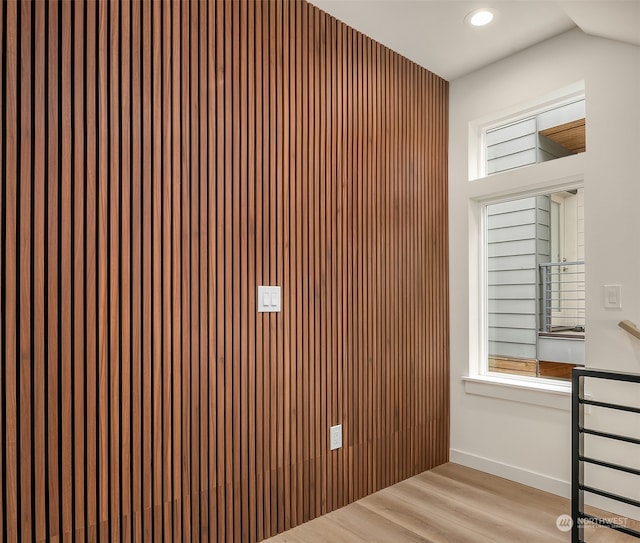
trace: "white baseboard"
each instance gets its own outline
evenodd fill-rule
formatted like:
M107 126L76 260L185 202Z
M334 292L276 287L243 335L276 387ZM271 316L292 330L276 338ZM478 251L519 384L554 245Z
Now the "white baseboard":
M570 482L561 480L542 474L504 463L493 460L455 449L450 449L450 461L459 464L488 473L560 496L570 498Z
M455 449L450 449L450 461L468 467L494 475L563 497L570 498L571 487L570 482L558 479L522 468ZM640 514L637 509L632 506L606 499L599 496L585 493L585 503L613 513L617 515L640 520Z

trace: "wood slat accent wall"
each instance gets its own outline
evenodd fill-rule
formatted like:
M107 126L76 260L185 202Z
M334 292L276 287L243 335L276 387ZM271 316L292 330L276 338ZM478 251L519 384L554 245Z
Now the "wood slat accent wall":
M2 541L193 541L253 543L448 460L447 83L302 1L223 2L53 1L8 1L1 4L0 255L0 532ZM282 313L258 315L256 295L258 284L282 285ZM329 426L343 424L343 448L329 452Z

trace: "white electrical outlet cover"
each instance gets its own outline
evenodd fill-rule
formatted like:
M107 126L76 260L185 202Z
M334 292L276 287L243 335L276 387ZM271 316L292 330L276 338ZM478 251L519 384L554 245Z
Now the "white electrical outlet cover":
M342 425L337 425L330 428L330 450L334 450L342 447Z

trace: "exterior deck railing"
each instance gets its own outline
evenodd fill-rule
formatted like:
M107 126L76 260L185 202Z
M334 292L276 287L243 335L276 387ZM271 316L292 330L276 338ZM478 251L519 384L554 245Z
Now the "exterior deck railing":
M584 261L571 261L569 262L552 262L540 264L541 282L541 315L540 330L544 332L550 332L566 330L572 330L578 332L584 332L585 322L585 274Z

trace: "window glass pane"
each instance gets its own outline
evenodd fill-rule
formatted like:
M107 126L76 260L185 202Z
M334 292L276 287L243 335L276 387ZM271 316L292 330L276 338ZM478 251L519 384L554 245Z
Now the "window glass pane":
M489 371L534 377L569 378L572 366L584 364L584 262L577 257L584 254L584 215L578 211L583 203L582 191L574 190L517 199L486 206L486 267L488 367Z
M551 108L531 117L510 122L487 131L485 138L486 171L488 175L583 152L586 148L585 139L585 100L581 99L576 101Z

